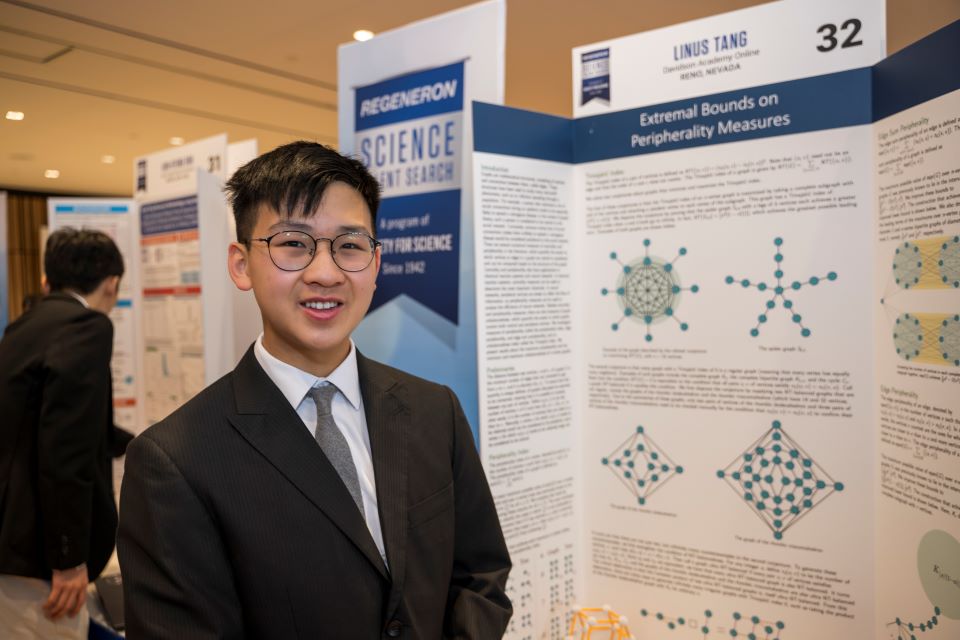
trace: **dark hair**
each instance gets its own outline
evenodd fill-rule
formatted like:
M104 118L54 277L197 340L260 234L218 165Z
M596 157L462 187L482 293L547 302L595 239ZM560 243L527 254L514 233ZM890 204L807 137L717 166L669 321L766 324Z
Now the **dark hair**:
M236 171L227 183L226 189L234 214L238 241L248 245L256 222L257 210L261 204L267 204L282 216L311 216L319 204L325 189L333 182L340 181L356 188L368 205L374 236L376 228L375 222L380 199L380 185L359 160L342 155L332 148L310 141L298 141L281 146L251 161Z
M45 273L51 290L73 289L82 294L90 294L109 276L122 276L124 272L123 259L114 241L104 233L94 230L65 227L55 231L47 238L44 260Z

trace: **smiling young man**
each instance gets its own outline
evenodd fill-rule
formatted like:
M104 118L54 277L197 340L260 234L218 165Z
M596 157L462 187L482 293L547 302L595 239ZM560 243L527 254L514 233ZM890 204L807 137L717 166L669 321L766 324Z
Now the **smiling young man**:
M349 337L370 305L380 264L380 247L374 237L380 187L362 164L317 143L299 142L283 146L241 167L228 184L237 225L237 242L230 246L228 268L236 287L254 292L263 319L263 333L233 371L133 442L128 449L118 540L129 638L474 638L501 638L512 611L504 589L510 563L495 510L466 419L454 394L446 387L423 380L362 357Z

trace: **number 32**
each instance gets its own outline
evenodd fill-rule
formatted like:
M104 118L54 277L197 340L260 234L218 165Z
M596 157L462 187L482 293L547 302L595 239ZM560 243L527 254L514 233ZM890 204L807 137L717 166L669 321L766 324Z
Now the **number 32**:
M844 32L849 29L849 33L840 45L841 48L848 48L862 45L863 41L856 38L862 26L861 20L853 18L845 21L838 30ZM823 43L816 47L818 51L825 52L831 51L837 47L838 41L836 37L838 29L836 25L828 23L817 29L817 33L823 35Z

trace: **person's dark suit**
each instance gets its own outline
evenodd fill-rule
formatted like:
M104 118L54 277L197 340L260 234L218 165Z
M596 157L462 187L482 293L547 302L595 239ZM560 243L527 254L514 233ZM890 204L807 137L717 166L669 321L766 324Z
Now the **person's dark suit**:
M178 411L134 440L128 447L118 544L124 587L128 638L364 638L395 637L435 640L442 637L493 639L501 636L513 609L503 592L510 564L494 507L466 419L452 391L357 355L359 376L373 459L380 515L389 569L384 565L363 518L342 481L292 407L262 369L250 349L234 371L209 387Z
M110 361L112 352L113 325L107 315L84 307L78 300L65 293L53 293L7 327L0 349L0 548L0 573L50 580L52 569L63 570L86 563L90 579L99 575L113 551L117 519L113 490L111 454L114 446Z

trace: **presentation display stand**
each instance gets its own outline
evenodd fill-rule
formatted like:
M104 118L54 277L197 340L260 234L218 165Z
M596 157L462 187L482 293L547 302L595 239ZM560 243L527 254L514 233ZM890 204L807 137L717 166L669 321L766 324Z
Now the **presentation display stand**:
M949 61L960 58L960 22L883 61L883 2L782 1L574 50L574 120L488 105L473 105L481 451L515 565L509 587L517 611L508 638L564 638L573 606L613 608L637 637L866 638L953 638L959 630L960 482L955 398L960 380L957 338L960 183L960 75Z
M423 377L447 384L456 392L475 433L478 427L477 362L471 150L473 146L471 100L502 103L504 90L505 7L503 0L492 0L380 34L371 41L340 46L338 55L340 152L360 157L384 188L375 232L382 245L382 261L372 308L353 336L363 354Z
M226 270L227 247L235 238L231 213L222 190L229 166L227 135L221 135L135 159L135 195L140 210L141 290L143 301L142 347L144 374L144 414L146 426L161 420L210 383L230 371L260 330L258 326L244 324L245 337L238 337L235 309L235 288ZM256 155L256 148L247 146L235 147L242 156Z

